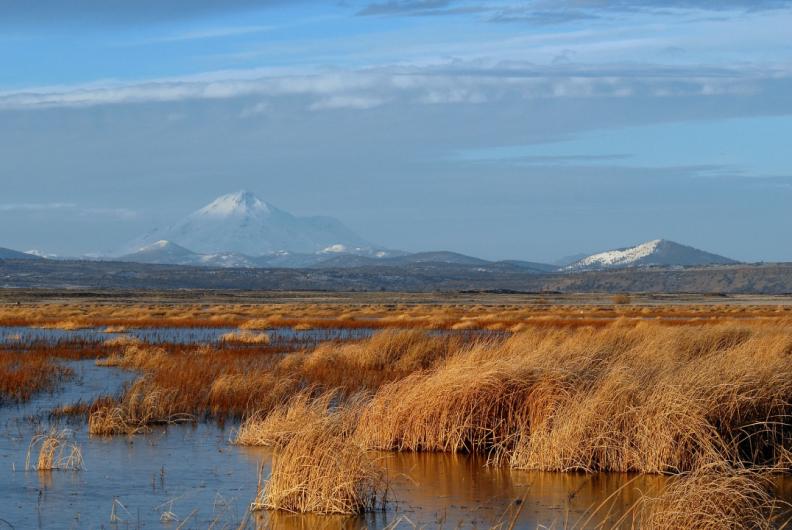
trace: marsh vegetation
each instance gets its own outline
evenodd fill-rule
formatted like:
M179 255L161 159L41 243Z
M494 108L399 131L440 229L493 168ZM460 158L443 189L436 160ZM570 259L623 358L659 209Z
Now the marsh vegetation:
M133 443L185 429L222 429L220 452L257 451L265 465L242 459L249 486L241 493L253 513L236 517L255 525L304 525L310 515L284 520L280 514L331 514L372 527L415 524L431 528L434 522L417 516L399 520L404 470L394 474L394 455L457 455L477 462L464 481L495 472L530 483L535 473L575 477L623 477L616 488L604 488L570 516L575 491L566 491L567 501L537 516L532 489L504 487L507 497L492 516L473 525L531 528L541 524L559 527L780 528L789 516L785 485L792 461L792 312L788 306L643 305L627 299L586 306L557 305L545 300L528 305L454 304L330 304L214 305L36 304L0 307L0 323L25 330L63 326L75 335L7 334L0 345L0 393L7 422L16 407L41 395L56 395L79 378L74 363L92 363L91 373L124 373L126 382L110 393L98 393L54 406L30 426L29 467L41 469L103 468L103 461L92 461L91 450L96 444ZM198 340L153 341L135 330L154 327L206 331ZM51 426L68 420L81 439L81 446ZM465 510L448 505L457 524ZM101 338L84 332L101 328ZM122 499L126 493L122 488L111 495ZM39 465L31 465L38 447Z

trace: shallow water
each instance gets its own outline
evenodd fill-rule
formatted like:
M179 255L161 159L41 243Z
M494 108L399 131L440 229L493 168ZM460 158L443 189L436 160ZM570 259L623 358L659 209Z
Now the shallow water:
M185 344L217 343L224 334L238 330L238 328L217 327L213 328L129 328L125 333L105 333L103 327L69 330L29 327L16 327L0 326L0 344L18 344L41 343L50 345L70 341L100 342L119 336L134 337L151 344L160 344L164 343ZM320 329L296 331L291 328L274 328L266 330L273 342L296 340L307 343L329 340L348 340L369 337L374 330L366 328L354 329Z
M89 437L85 425L58 424L73 429L74 440L81 446L86 468L80 471L25 472L24 465L28 444L33 435L50 427L49 411L57 406L116 392L136 374L113 368L97 367L90 361L67 362L77 373L59 392L39 395L25 405L0 408L0 518L17 528L174 528L187 519L182 528L236 528L245 517L257 490L259 464L263 464L264 478L270 473L271 452L267 449L235 447L227 442L232 433L210 424L180 425L154 429L150 434L128 437ZM559 524L584 518L587 510L629 480L627 476L538 473L530 473L486 466L481 458L450 454L383 454L379 457L391 480L392 500L385 511L358 518L259 513L249 525L289 529L328 528L381 528L395 524L397 528L412 528L413 524L430 528L451 527L486 528L509 517L524 498L517 528L536 528L537 524ZM618 514L637 497L637 489L619 499ZM653 479L643 478L641 485L648 488Z
M263 465L264 479L270 473L271 453L268 449L235 447L227 442L232 433L213 424L179 425L154 429L150 434L127 437L89 437L85 424L58 424L72 428L85 460L85 469L79 472L65 471L41 472L24 470L25 457L31 436L50 427L48 413L53 407L116 392L136 374L114 368L96 367L92 361L65 362L78 374L55 393L39 395L25 405L0 408L0 527L60 529L140 528L239 528L257 491L259 464ZM408 453L383 453L378 456L390 479L391 501L386 510L363 517L303 516L279 513L258 513L247 527L297 529L328 528L487 528L499 522L507 522L519 510L517 529L534 529L540 526L589 528L606 519L611 527L642 494L659 491L663 477L629 475L523 472L500 467L487 467L481 458L454 454ZM787 481L780 489L792 497L792 486ZM600 512L592 513L591 508L602 505Z

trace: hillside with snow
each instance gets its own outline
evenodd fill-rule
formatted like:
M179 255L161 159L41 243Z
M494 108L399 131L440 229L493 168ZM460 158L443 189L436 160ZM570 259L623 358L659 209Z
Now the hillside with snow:
M257 259L236 252L222 252L202 254L194 252L167 240L161 240L145 246L135 252L116 258L120 261L125 261L138 263L182 265L223 268L251 268L261 266Z
M0 259L26 260L33 259L40 259L40 257L35 255L29 254L6 248L0 247Z
M675 266L682 267L710 265L723 265L739 263L729 258L663 239L656 239L630 247L606 251L587 256L572 263L562 268L561 271L570 272L633 267L664 266L671 267Z
M126 247L122 254L127 255L136 253L160 241L168 242L198 254L236 253L254 257L281 254L334 254L343 253L367 255L375 255L383 250L363 239L336 219L322 216L302 217L295 216L260 199L250 192L242 191L221 196L167 228L155 230L139 238Z

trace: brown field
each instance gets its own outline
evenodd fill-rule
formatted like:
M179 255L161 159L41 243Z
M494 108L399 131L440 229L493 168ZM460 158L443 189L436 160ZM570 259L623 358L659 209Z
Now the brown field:
M86 327L238 327L214 345L147 344L121 338L90 345L78 343L6 345L0 356L0 400L22 400L68 377L56 359L97 358L96 364L134 371L139 378L119 396L73 407L72 413L84 415L93 435L136 434L159 423L242 420L232 440L237 444L272 446L276 452L272 474L255 497L253 508L296 512L355 513L376 508L387 499L387 474L377 462L382 451L469 452L483 455L491 465L531 470L668 474L673 477L660 497L645 499L628 514L650 528L768 528L778 524L779 507L773 500L771 476L789 473L792 455L792 307L783 300L728 302L599 297L585 302L537 295L521 302L515 298L426 302L364 299L358 302L200 303L63 301L0 306L0 325L76 328ZM284 327L295 329L370 329L376 332L368 339L320 343L270 340L267 330Z

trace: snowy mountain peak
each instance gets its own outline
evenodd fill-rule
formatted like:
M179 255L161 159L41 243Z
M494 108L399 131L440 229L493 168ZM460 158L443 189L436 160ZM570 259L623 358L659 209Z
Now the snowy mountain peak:
M137 252L143 248L166 241L199 254L237 253L255 257L284 251L309 254L319 253L329 248L331 252L347 252L367 255L382 249L369 243L353 232L336 219L328 217L298 217L277 208L263 201L249 191L238 191L217 198L207 205L183 218L167 228L155 230L139 238L120 253L124 255Z
M723 264L732 264L737 262L728 258L664 239L655 239L631 247L623 248L597 253L581 259L567 266L563 270L576 271L628 267L651 266L693 266Z
M199 216L208 216L221 218L228 217L243 217L253 215L269 215L272 211L272 207L257 197L251 192L242 190L237 192L221 196L217 198L209 204L197 211L194 215Z

